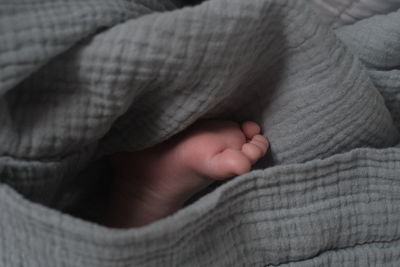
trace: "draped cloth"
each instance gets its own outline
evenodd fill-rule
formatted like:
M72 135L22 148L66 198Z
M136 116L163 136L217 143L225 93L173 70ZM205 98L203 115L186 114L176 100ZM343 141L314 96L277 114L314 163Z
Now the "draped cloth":
M400 266L400 40L400 11L396 1L301 0L209 0L190 5L178 0L55 0L0 0L0 266L66 266ZM170 216L143 227L122 230L104 227L89 218L100 206L107 194L95 191L110 179L106 156L118 151L133 151L157 144L188 127L198 119L252 120L258 122L271 144L270 153L248 173L231 179Z

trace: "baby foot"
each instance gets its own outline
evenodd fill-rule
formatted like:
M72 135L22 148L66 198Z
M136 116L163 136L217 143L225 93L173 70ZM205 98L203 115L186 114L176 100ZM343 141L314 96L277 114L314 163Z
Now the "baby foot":
M268 147L268 140L260 134L260 128L256 123L248 121L240 124L231 121L215 120L205 120L197 122L189 128L168 140L151 148L131 153L126 152L113 155L111 159L115 174L115 182L110 202L104 220L107 225L117 227L128 227L144 225L166 216L181 208L187 199L216 180L225 179L248 172L256 161L266 154Z

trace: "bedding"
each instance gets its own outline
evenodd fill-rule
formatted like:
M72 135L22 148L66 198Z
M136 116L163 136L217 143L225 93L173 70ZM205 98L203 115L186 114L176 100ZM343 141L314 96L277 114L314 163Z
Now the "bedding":
M327 1L265 0L212 0L189 4L175 0L116 0L22 1L0 0L0 262L2 266L258 266L400 266L400 149L399 145L400 113L400 12L395 1L366 1L359 5L348 5L338 0L326 5ZM95 223L93 219L107 195L110 171L105 157L117 151L134 151L162 142L198 120L209 118L257 121L271 142L270 153L250 172L229 180L169 217L143 227L124 230L108 228ZM349 21L339 14L363 14Z

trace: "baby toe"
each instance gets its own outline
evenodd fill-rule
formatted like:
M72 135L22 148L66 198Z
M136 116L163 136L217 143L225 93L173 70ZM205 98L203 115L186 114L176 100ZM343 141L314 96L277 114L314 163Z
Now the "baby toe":
M267 138L262 135L258 134L256 135L251 139L255 140L268 144L268 142Z
M255 136L250 142L250 143L255 145L259 147L262 151L263 152L262 155L265 155L268 149L269 144L266 138L265 137L259 138L255 138L258 136Z
M245 156L249 159L252 164L253 164L260 158L264 155L264 150L259 146L253 143L247 143L242 146L242 151Z
M268 148L266 144L259 141L255 141L253 140L249 143L253 144L259 148L262 152L261 156L264 156L266 153Z

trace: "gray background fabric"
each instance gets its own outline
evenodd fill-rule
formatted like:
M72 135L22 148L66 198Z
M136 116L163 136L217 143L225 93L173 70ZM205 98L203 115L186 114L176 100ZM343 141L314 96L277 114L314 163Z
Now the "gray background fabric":
M400 2L396 0L328 0L311 0L312 4L317 10L320 14L322 19L327 23L331 24L335 27L351 24L363 19L378 15L383 15L395 11L400 8Z
M23 1L17 2L1 0L0 11L0 153L0 241L0 264L6 266L274 266L398 266L400 259L400 151L396 146L399 140L399 49L398 12L368 18L333 31L306 1L211 0L192 7L177 1ZM251 172L231 180L170 217L141 228L125 230L110 229L62 212L69 206L84 206L90 188L107 178L107 166L102 159L114 151L139 149L163 141L200 118L249 119L259 122L271 143L271 154ZM98 202L106 195L96 195Z

